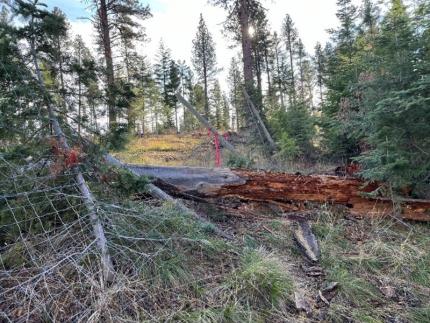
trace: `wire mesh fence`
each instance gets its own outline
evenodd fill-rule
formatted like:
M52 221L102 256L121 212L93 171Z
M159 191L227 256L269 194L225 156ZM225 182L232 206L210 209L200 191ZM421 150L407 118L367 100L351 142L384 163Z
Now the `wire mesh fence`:
M2 321L18 322L57 321L120 321L149 319L159 311L168 311L176 307L168 302L181 289L194 283L183 270L185 254L213 247L202 227L187 215L182 214L171 205L162 205L152 200L122 200L113 198L116 192L109 192L109 185L98 183L93 169L88 165L80 167L88 170L83 173L99 196L96 203L97 216L101 219L115 268L115 280L108 285L102 278L101 257L92 228L88 210L81 195L73 172L67 168L58 173L55 155L47 155L18 163L13 159L0 156L0 300L0 316Z

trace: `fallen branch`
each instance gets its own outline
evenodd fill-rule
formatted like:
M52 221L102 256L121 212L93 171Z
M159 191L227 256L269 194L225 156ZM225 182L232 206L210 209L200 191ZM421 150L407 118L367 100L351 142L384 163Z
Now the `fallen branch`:
M80 192L92 223L93 232L96 239L98 248L101 254L101 265L103 273L103 279L107 282L112 282L114 278L115 272L109 251L107 246L107 242L103 227L96 210L95 204L95 200L82 174L77 165L73 165L72 169ZM55 112L48 99L46 100L46 104L50 121L56 137L61 149L68 154L71 150L66 137L62 130ZM30 42L31 53L33 62L35 69L37 80L41 89L44 94L48 94L42 76L33 38Z
M249 108L254 118L257 122L257 127L263 132L264 136L263 140L265 140L268 144L272 152L275 152L277 149L276 145L268 130L263 121L258 111L255 107L254 104L249 96L245 88L244 91L244 95L246 100L248 104L247 105Z

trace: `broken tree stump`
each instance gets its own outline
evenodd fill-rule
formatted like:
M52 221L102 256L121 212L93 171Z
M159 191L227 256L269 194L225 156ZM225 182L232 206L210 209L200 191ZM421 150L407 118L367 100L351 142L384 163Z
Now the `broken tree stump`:
M314 175L306 176L302 175L251 170L210 169L204 168L178 167L159 167L132 165L123 165L138 175L147 176L156 178L156 185L173 195L190 196L204 199L231 198L238 198L244 201L263 202L270 202L287 208L296 203L299 209L305 209L308 202L323 204L334 204L347 206L351 213L370 217L391 215L398 211L398 215L405 220L430 221L430 200L404 199L394 202L390 199L366 196L366 194L373 192L380 186L376 183L368 183L356 178L347 178L324 175Z

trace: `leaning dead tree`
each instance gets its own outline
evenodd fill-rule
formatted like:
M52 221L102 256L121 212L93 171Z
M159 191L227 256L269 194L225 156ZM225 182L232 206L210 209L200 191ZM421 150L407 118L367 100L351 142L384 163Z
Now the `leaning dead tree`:
M267 142L271 151L274 152L277 148L275 143L273 139L263 121L259 113L245 88L244 91L244 96L251 114L256 122L257 127L262 138L263 142Z
M82 174L77 165L74 165L72 168L79 190L89 214L90 219L92 223L93 233L97 240L97 245L101 254L101 264L103 273L103 277L106 282L113 281L114 275L114 269L107 245L107 242L104 230L101 222L97 214L97 211L95 205L95 200ZM66 137L60 125L56 114L49 101L50 100L46 100L46 104L51 125L57 139L59 146L65 154L70 154L71 150ZM44 84L39 65L34 41L33 39L30 43L31 54L35 70L38 83L43 93L47 94L48 93Z
M377 183L367 183L359 179L324 175L317 175L307 176L294 174L247 170L214 169L181 167L149 167L134 165L126 165L136 175L154 177L156 185L174 196L204 200L233 198L253 202L274 204L286 211L299 211L305 209L311 204L334 204L346 206L354 214L373 217L397 213L403 220L430 221L430 200L402 199L395 201L387 198L375 197L370 194L381 186Z
M229 150L233 153L237 155L240 155L238 151L234 148L234 146L224 139L223 136L219 135L218 131L210 124L208 120L207 120L200 114L198 112L180 93L176 93L176 96L180 103L184 105L184 107L188 109L199 121L199 122L213 133L213 134L218 135L220 141L223 146L224 147Z

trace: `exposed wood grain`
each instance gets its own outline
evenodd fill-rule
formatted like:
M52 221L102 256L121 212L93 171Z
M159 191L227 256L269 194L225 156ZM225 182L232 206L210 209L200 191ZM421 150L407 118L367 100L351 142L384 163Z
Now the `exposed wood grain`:
M160 183L164 182L168 185L164 189L173 193L184 193L202 198L220 198L233 197L256 202L269 202L287 206L297 202L304 209L307 202L345 205L350 209L351 213L366 216L376 216L393 215L398 209L402 220L430 221L430 200L423 200L405 199L394 202L390 199L369 197L365 194L372 192L379 187L377 183L367 183L359 179L322 175L305 176L301 175L250 170L213 169L181 167L142 167L135 165L127 165L136 174L156 177Z

